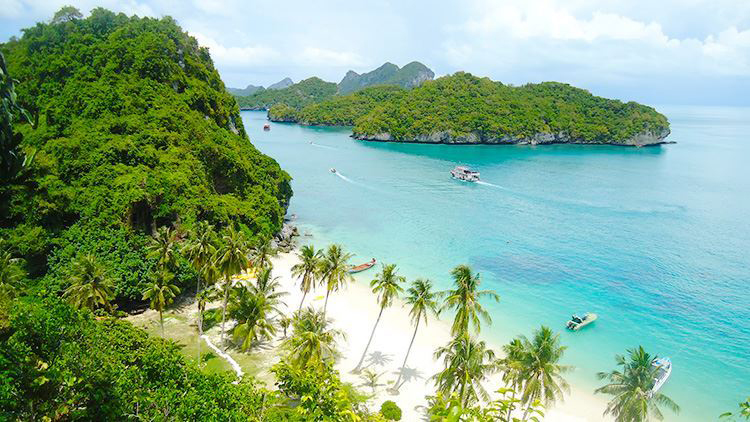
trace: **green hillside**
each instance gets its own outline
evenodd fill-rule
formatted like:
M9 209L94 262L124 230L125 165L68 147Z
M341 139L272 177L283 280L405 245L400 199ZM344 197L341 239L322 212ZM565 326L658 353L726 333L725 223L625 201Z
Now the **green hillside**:
M412 88L419 85L423 82L433 78L434 74L431 70L421 63L417 62L412 62L401 68L394 64L387 62L375 70L360 75L353 71L349 71L338 85L338 90L339 94L346 94L369 86L380 85L395 85L404 88Z
M36 127L18 123L15 129L23 134L23 147L37 152L28 179L0 187L0 230L4 247L25 258L34 278L43 276L39 289L50 294L66 287L65 269L73 258L86 252L96 255L115 279L118 299L141 299L139 286L155 262L147 257L144 247L154 228L168 224L187 229L200 219L220 225L235 222L251 236L269 235L280 228L291 193L290 178L274 160L255 149L245 132L235 100L227 93L207 51L168 17L160 19L130 17L97 8L84 20L75 9L60 11L50 23L40 23L24 31L22 38L2 45L21 104L29 111ZM195 276L186 265L181 264L176 275L179 284Z
M258 92L253 95L242 97L237 97L237 101L241 109L267 109L276 104L285 104L298 109L312 103L319 102L331 97L336 94L336 84L324 81L316 77L312 77L282 89L268 89Z

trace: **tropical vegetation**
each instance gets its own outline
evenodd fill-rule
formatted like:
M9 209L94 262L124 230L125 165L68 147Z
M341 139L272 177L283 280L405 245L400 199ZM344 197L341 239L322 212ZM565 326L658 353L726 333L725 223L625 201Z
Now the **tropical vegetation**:
M268 109L277 104L284 104L296 109L333 97L337 91L336 83L326 82L316 77L311 77L282 89L271 89L259 90L248 96L236 96L237 102L242 109L248 109L263 110Z

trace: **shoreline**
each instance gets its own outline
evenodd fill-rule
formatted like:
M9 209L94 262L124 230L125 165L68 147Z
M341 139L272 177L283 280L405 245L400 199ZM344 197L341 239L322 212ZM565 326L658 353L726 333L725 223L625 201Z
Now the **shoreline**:
M450 324L444 319L430 318L427 324L421 324L409 357L399 393L395 395L388 391L396 378L413 333L413 327L403 300L397 299L391 307L385 310L374 337L363 367L382 374L374 397L367 403L371 410L377 411L384 400L393 400L403 411L403 421L423 420L423 413L419 410L427 404L425 396L434 393L434 385L430 377L442 369L441 362L433 359L435 349L446 344L450 338ZM345 332L346 338L338 343L341 356L335 365L343 381L351 383L365 393L372 393L371 389L362 385L363 378L350 372L356 365L367 342L378 312L377 303L369 288L369 282L379 267L355 275L355 281L340 291L331 293L328 305L327 316L333 320L333 326ZM606 398L587 391L571 383L570 393L545 412L544 421L576 422L593 421L609 421L602 414L606 405ZM291 276L291 267L297 262L296 249L290 252L278 254L273 260L274 276L279 277L282 291L289 293L285 300L287 314L296 311L302 297L297 280ZM311 306L322 310L325 291L319 287L308 294L303 307ZM484 384L490 394L503 386L499 374L492 374ZM490 348L499 353L501 346L480 335L480 339L485 340Z

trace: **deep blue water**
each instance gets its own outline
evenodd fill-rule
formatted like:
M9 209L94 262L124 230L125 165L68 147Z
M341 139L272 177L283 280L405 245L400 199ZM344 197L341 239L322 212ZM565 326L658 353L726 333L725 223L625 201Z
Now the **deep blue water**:
M448 287L450 268L466 262L482 275L484 285L497 291L502 298L499 304L488 304L495 322L482 333L494 341L505 342L517 334L529 334L542 323L560 330L563 343L568 346L565 361L577 367L568 380L591 391L599 384L594 373L614 368L614 355L641 344L654 354L672 357L675 371L663 390L683 408L679 417L667 416L667 420L711 421L750 394L750 171L750 109L728 108L660 107L671 121L673 145L640 149L604 146L456 146L374 143L352 140L345 128L311 128L275 123L271 131L263 132L264 112L241 113L254 145L277 160L293 177L294 196L289 210L319 248L331 242L341 243L363 261L373 257L398 264L406 277L428 277L441 287ZM597 312L600 318L593 326L575 334L562 330L572 312ZM449 170L459 163L480 170L484 184L470 184L451 180ZM338 176L328 172L332 166L341 172Z

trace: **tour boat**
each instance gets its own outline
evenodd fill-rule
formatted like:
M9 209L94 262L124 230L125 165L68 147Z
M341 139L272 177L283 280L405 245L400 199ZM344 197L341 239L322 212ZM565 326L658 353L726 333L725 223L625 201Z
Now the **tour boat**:
M476 171L471 170L467 167L461 166L456 166L451 172L452 177L455 179L471 182L478 182L480 179L480 173Z
M270 123L265 123L263 127L263 130L270 130L271 127Z
M586 313L582 318L575 315L572 316L571 320L568 321L566 325L567 328L573 331L577 331L586 326L594 322L598 318L597 314L593 313Z
M651 396L657 392L664 385L671 374L672 368L672 363L670 358L665 357L656 359L652 363L652 365L658 368L657 376L654 380L654 384L649 395Z
M351 267L348 272L351 274L361 272L371 268L376 264L376 260L373 258L371 261L363 264Z

